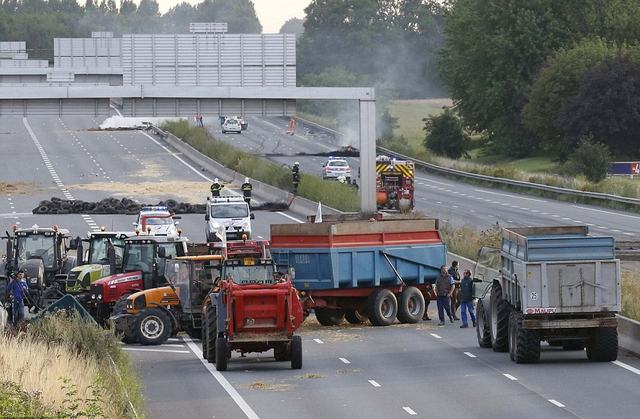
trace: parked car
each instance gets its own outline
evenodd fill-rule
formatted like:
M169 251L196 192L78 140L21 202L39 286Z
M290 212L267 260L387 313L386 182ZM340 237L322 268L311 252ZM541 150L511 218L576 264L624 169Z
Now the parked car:
M178 235L178 231L177 226L180 222L174 221L181 218L179 216L175 216L166 206L144 206L140 212L137 221L133 223L134 227L135 228L142 232L146 232L148 226L152 235L165 235L169 236Z
M350 182L351 174L351 170L349 165L346 159L338 158L332 158L330 157L327 163L323 164L323 179L338 179L339 177L343 177Z
M222 133L224 134L228 132L234 132L241 133L242 130L241 121L234 118L227 118L223 124L222 125Z

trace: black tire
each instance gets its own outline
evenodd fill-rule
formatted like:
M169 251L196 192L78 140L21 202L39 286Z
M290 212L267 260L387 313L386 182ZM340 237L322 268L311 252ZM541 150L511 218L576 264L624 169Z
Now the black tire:
M206 309L205 320L203 328L206 326L206 334L203 335L203 357L208 360L209 363L215 363L216 359L216 350L217 328L217 307L214 306L209 302Z
M215 342L216 352L216 358L215 363L217 371L226 371L228 367L228 347L227 343L226 338L222 337L218 337Z
M515 356L516 338L515 340L516 332L516 311L511 311L509 318L508 341L510 359L515 362Z
M37 213L42 214L44 214L48 212L49 211L49 207L44 205L42 205L37 208Z
M202 329L200 328L194 328L193 325L189 324L184 326L184 330L190 338L200 340L202 339Z
M535 363L539 361L540 357L540 339L538 333L534 330L524 329L523 324L524 315L519 312L514 312L512 315L514 331L513 346L514 355L513 359L517 364L528 363Z
M291 349L283 346L282 347L278 347L274 348L274 355L275 361L280 362L287 361L291 361Z
M319 323L324 326L333 326L341 324L345 316L345 311L340 309L317 308L315 311L316 317Z
M420 322L425 312L425 302L424 297L418 289L414 287L406 287L400 295L398 302L398 308L397 319L402 323L414 324Z
M490 318L491 344L494 351L499 352L506 352L508 349L508 341L509 309L509 305L502 297L502 290L501 286L498 282L494 282L492 286L490 301Z
M358 310L347 310L345 313L345 319L351 324L362 324L366 322L368 318L366 314L367 313L363 313Z
M207 348L207 340L206 338L207 334L206 323L203 317L202 328L202 334L204 338L203 338L201 342L202 350L202 359L207 360L206 354Z
M61 298L65 296L65 294L56 284L44 290L38 302L40 308L43 309L47 307Z
M490 322L488 318L488 313L485 309L482 300L478 300L477 305L477 315L476 330L478 343L480 347L485 348L491 348Z
M171 335L173 329L169 315L159 308L153 307L144 309L135 316L133 323L133 334L141 345L159 345L166 342Z
M586 352L589 359L600 362L608 362L617 360L618 350L618 333L617 328L611 327L602 327L594 330L593 337L586 342Z
M7 300L7 293L6 293L8 281L7 278L3 277L1 278L0 279L0 303L5 303ZM4 269L4 266L0 268Z
M586 344L584 339L572 339L570 340L563 340L562 342L562 346L563 350L568 350L566 351L575 350L584 350L585 348L585 344Z
M367 301L367 312L370 322L375 326L387 326L393 323L397 315L398 305L395 295L390 291L386 289L378 289L370 294Z
M302 369L302 340L300 336L293 336L291 347L291 369Z

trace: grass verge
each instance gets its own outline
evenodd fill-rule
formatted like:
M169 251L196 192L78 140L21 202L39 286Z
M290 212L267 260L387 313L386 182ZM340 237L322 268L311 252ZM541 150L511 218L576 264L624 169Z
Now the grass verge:
M190 145L200 152L228 168L251 178L286 191L292 192L292 175L289 167L277 164L255 154L242 151L214 137L208 132L200 128L189 126L188 121L182 120L165 122L160 128L172 133L178 138ZM357 190L351 186L332 181L322 179L312 175L301 173L301 179L298 191L299 196L315 201L321 202L330 207L346 212L357 212L361 208Z
M105 330L79 316L76 312L59 311L28 323L20 329L12 330L0 335L0 364L5 366L0 373L0 417L77 418L114 418L135 417L134 410L139 418L143 417L144 402L141 392L141 383L132 368L129 359L121 350L112 330Z

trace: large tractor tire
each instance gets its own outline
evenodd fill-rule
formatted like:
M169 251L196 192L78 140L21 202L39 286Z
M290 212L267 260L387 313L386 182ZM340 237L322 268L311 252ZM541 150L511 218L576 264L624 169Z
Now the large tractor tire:
M351 324L362 324L366 322L368 318L366 314L358 310L347 310L345 313L345 319Z
M202 339L202 329L200 328L196 328L191 324L184 326L184 330L190 338L199 340Z
M291 345L291 369L302 369L302 341L301 337L296 335L293 338Z
M595 329L592 338L588 339L586 343L586 350L587 356L590 360L602 362L614 361L617 359L618 351L618 333L617 328L611 327L604 327L602 328Z
M212 305L211 305L210 301L207 305L203 327L203 331L205 328L207 333L203 333L203 357L210 363L215 363L216 359L216 350L217 328L217 307Z
M523 320L524 316L519 312L513 312L511 316L512 336L510 336L511 342L510 349L513 353L513 361L520 364L525 363L535 363L539 361L540 357L540 339L538 333L534 330L524 329L523 324Z
M65 296L65 294L58 285L54 285L46 289L45 289L40 298L39 302L39 306L42 310L55 302L61 298Z
M135 316L133 323L133 334L141 345L159 345L165 343L171 335L172 331L172 324L169 315L159 308L153 307L144 309Z
M415 287L406 287L399 296L398 301L398 309L397 318L400 323L405 323L414 324L420 322L425 312L425 302L423 294Z
M8 282L7 278L3 277L1 278L0 279L0 304L4 304L7 300L7 293L6 293ZM0 265L0 269L4 269L4 267Z
M476 328L477 338L479 346L483 348L491 348L491 344L490 323L489 314L488 310L484 307L483 300L478 300L477 305L477 309L476 318L477 316Z
M396 317L398 309L398 304L395 296L389 289L378 289L370 294L367 301L367 312L370 322L375 326L387 326L392 324Z
M509 305L502 297L502 287L498 282L494 282L492 286L490 301L490 318L491 344L494 351L499 352L506 352L508 349L508 337L509 315L510 312Z
M217 371L226 371L228 367L228 345L225 337L218 337L215 344L216 350L216 358L215 363Z
M121 314L126 313L126 302L131 293L126 293L119 297L119 298L114 305L112 315ZM115 328L115 324L114 327L115 335L120 336L121 341L126 344L132 344L138 342L137 337L133 334L129 332Z
M341 324L345 316L345 311L340 309L317 308L315 311L316 317L319 323L324 326L333 326Z
M508 349L511 361L515 361L515 347L516 325L516 312L515 310L510 313L509 317L508 336Z

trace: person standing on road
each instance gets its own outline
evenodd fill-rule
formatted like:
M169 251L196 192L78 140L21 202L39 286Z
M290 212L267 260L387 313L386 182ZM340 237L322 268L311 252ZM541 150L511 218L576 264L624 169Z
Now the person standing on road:
M449 275L448 270L446 265L442 265L440 273L436 278L435 283L435 287L439 317L440 321L439 326L445 325L444 311L446 311L447 314L451 323L455 322L454 321L450 308L450 301L454 286L454 279Z
M245 202L250 206L250 203L252 195L252 186L248 177L246 177L244 182L241 187L243 194Z
M215 178L211 186L211 192L213 197L218 197L220 196L220 192L224 186L225 185L220 184L219 179L217 178Z
M454 260L451 266L448 270L449 275L453 278L455 285L451 299L451 312L452 310L454 320L460 320L456 315L457 310L460 306L459 293L460 295L460 275L458 269L458 261Z
M17 276L11 275L6 289L8 298L12 300L12 323L14 327L19 325L19 324L24 318L24 303L23 299L28 292L27 284L24 278L24 271L19 269Z
M469 269L465 269L463 273L464 276L460 282L460 297L462 325L461 324L460 328L468 328L467 315L467 309L472 321L473 327L476 327L476 317L474 313L473 302L473 283L474 281L471 276L471 272Z
M292 168L292 172L293 192L295 194L297 194L298 187L300 182L299 163L300 162L295 162L293 167Z

